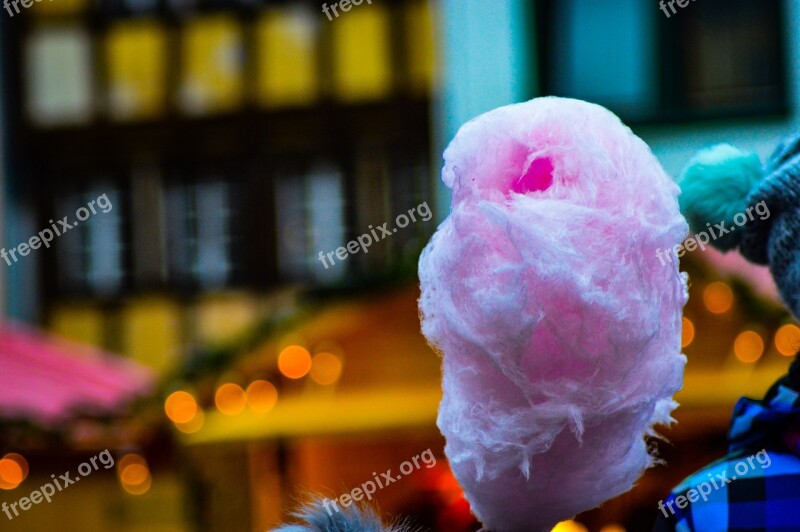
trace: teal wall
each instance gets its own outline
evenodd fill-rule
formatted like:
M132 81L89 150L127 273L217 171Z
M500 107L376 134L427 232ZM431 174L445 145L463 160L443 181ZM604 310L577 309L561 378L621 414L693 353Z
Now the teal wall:
M442 90L435 111L437 122L434 162L437 177L441 168L441 154L449 141L454 136L461 124L482 113L497 107L529 99L534 93L535 80L531 69L534 53L530 30L534 19L527 0L440 0L441 72ZM442 219L449 211L449 192L438 179L437 211Z
M0 93L3 97L0 101L0 249L13 247L27 240L36 233L33 209L15 200L21 187L25 185L25 177L15 174L14 141L14 132L9 127L6 118L9 106L19 104L9 100L7 65L3 63L5 54L0 54ZM0 319L7 316L27 321L34 321L38 319L38 293L37 270L39 266L39 259L33 254L29 254L24 260L10 266L0 259ZM5 47L5 25L11 23L9 19L0 22L0 42Z
M536 95L536 79L531 66L535 64L535 24L530 8L534 0L440 0L440 23L442 36L443 87L438 108L437 176L441 168L441 152L461 124L479 114L499 106L525 100ZM730 142L746 149L753 149L765 158L784 134L800 127L798 104L800 100L800 0L784 0L787 14L786 27L779 31L785 36L788 55L789 95L792 112L786 119L734 121L636 127L634 131L645 139L670 174L676 177L697 148L718 142ZM603 0L604 9L593 10L595 20L577 20L580 38L591 40L598 37L591 32L593 27L619 27L626 18L614 9L607 9L607 2L624 7L634 1L637 10L647 3L637 0ZM606 62L605 76L611 78L628 75L636 68L644 68L643 79L653 76L646 65L636 64L637 54L633 54L633 64L610 65ZM638 27L621 38L629 46L650 46L654 42L646 33L655 29ZM449 209L449 192L439 183L439 214L444 217ZM567 76L577 76L581 79L589 74L567 70ZM596 0L572 0L576 2L601 3ZM652 9L658 10L657 3L652 3ZM604 96L600 90L596 98Z

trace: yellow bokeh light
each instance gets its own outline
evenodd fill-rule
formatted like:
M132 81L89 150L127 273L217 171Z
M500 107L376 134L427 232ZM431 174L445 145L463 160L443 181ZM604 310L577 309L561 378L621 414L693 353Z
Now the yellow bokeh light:
M553 528L551 532L588 532L588 530L585 526L575 521L569 520L567 521L563 521L559 523Z
M265 413L271 411L277 403L278 397L278 392L275 386L270 382L263 380L256 380L249 385L247 389L247 400L248 404L253 411L260 413Z
M198 407L196 400L190 393L183 391L176 391L169 395L165 402L165 413L170 420L177 424L183 424L191 422L197 413Z
M775 335L774 341L777 351L785 356L794 356L800 349L800 327L793 324L786 324L779 328Z
M682 348L689 346L693 342L695 334L695 329L692 321L685 317L684 316L682 323Z
M744 331L737 336L734 345L734 353L739 360L746 363L751 363L757 361L763 353L764 349L764 344L763 340L759 334L753 331Z
M610 524L603 526L600 530L600 532L626 532L626 529L620 525L616 524Z
M17 488L25 479L28 473L28 464L24 457L15 453L9 453L0 460L0 489L9 490Z
M232 383L226 383L219 387L215 395L215 403L219 411L226 415L233 416L242 412L247 404L247 398L244 390L239 385Z
M707 309L714 314L721 314L727 312L732 306L734 302L734 295L730 287L726 284L722 282L712 282L706 286L703 292L703 301Z
M313 358L310 373L312 379L319 384L324 385L331 385L338 381L341 375L343 365L341 359L332 353L323 352L316 354Z
M292 379L299 379L307 375L311 369L312 363L310 353L304 347L297 345L291 345L282 350L278 358L278 367L281 373L285 376Z

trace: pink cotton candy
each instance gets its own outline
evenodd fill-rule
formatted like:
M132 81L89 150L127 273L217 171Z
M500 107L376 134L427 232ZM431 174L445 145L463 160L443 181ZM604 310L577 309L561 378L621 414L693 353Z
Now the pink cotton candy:
M681 353L681 312L687 298L686 281L675 263L661 261L656 252L679 244L689 231L676 202L679 189L665 173L647 146L605 108L577 100L544 98L493 110L465 124L445 152L442 179L452 191L451 213L436 232L420 258L422 330L430 342L443 356L443 396L437 424L447 440L445 451L477 517L494 532L548 530L559 522L627 491L654 460L649 454L644 436L654 434L653 425L672 422L673 396L681 387L685 358Z

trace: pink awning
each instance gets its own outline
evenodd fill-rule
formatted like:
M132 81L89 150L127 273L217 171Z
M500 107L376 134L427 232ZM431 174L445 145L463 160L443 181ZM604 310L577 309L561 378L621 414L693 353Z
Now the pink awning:
M150 371L132 362L93 348L69 342L19 324L2 323L0 327L0 418L29 420L41 425L53 425L64 421L74 414L105 415L119 413L130 401L152 391L154 379Z

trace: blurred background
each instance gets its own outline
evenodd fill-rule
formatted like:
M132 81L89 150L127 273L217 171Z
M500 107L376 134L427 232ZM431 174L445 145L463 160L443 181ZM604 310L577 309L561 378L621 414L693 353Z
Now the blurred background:
M654 0L371 0L328 17L319 2L295 0L26 0L0 10L0 182L0 232L4 249L19 249L16 258L0 262L0 501L10 504L108 448L117 462L11 519L0 513L2 530L263 531L277 525L310 490L334 498L430 449L438 459L375 494L385 515L409 517L425 530L465 531L478 529L444 458L435 419L439 398L439 360L418 331L416 263L420 251L448 210L449 195L439 181L442 149L463 122L494 107L554 93L607 105L648 142L669 173L675 177L696 149L724 140L765 155L800 122L800 3L796 0L697 0L667 17ZM685 310L683 344L689 361L676 424L657 447L667 463L648 472L632 492L559 526L559 530L650 531L661 499L687 474L725 452L728 417L739 395L761 396L800 346L800 330L780 304L767 271L709 250L685 254L681 267L691 275L690 301ZM425 202L434 214L327 268L317 258ZM106 206L37 250L16 248L67 216L72 222L91 201Z

